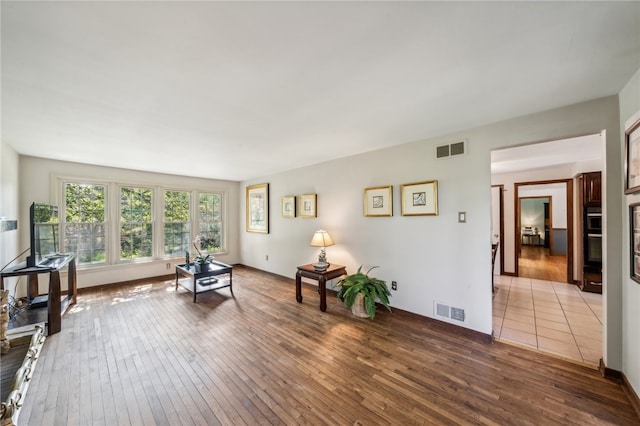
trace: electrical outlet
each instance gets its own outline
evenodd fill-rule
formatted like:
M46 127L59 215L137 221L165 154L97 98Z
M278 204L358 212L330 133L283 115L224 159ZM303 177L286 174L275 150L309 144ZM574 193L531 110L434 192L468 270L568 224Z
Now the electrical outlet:
M166 265L166 269L169 270L171 269L171 263L167 262Z
M269 259L269 255L265 255L265 260L268 261Z
M396 281L392 281L391 284L391 289L395 291L397 291L397 283Z

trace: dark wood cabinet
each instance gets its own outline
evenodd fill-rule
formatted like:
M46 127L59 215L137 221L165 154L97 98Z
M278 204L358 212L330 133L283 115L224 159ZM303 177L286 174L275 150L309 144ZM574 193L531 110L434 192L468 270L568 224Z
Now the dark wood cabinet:
M582 254L583 274L582 280L578 284L583 291L598 293L602 293L602 212L601 205L602 201L601 178L601 172L591 172L585 173L580 176L582 183L580 194L583 213L581 220L582 225L581 227L583 246Z
M583 174L583 206L593 206L600 207L602 202L601 187L601 172L592 172Z

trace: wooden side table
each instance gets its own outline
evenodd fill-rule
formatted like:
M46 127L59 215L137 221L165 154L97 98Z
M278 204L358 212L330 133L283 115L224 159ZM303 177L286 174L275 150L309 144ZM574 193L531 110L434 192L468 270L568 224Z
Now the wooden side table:
M334 264L330 264L328 268L324 271L316 271L311 264L305 264L307 265L298 266L296 276L296 299L298 303L302 303L301 280L302 277L313 279L318 281L320 297L320 305L319 307L322 312L325 312L327 307L326 300L326 281L332 279L342 276L347 274L345 266Z

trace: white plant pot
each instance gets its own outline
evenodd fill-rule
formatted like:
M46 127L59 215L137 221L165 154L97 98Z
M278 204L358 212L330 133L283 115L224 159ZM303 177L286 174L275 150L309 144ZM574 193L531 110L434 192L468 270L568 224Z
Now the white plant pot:
M352 314L358 317L364 318L369 317L368 313L366 311L364 301L364 297L360 292L356 297L354 303L351 308L352 312Z

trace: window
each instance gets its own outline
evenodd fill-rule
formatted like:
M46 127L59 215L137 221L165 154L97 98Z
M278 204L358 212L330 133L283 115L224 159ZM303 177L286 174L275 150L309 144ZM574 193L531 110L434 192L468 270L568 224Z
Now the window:
M120 259L135 259L151 257L153 253L152 249L153 243L152 190L147 188L139 188L123 187L120 191Z
M199 192L197 188L156 185L141 186L130 182L99 183L90 179L58 176L56 188L60 208L59 225L60 235L47 234L49 246L53 246L57 243L61 252L75 253L78 265L86 267L118 264L122 262L158 262L167 258L184 259L185 252L194 250L194 236L198 236L197 248L204 253L220 253L225 251L223 214L224 192ZM41 238L45 235L44 227L41 231Z
M64 251L75 253L78 264L106 263L106 242L107 241L105 216L105 200L106 190L105 185L81 183L65 183L64 200L65 209L64 238Z
M181 191L164 191L164 255L179 254L183 254L189 250L190 240L190 196L189 192Z
M199 196L199 227L200 245L199 249L210 252L218 252L223 251L222 226L222 194L216 193L201 193Z

